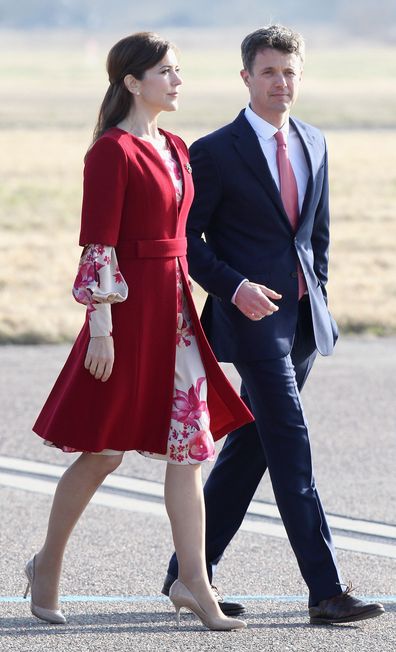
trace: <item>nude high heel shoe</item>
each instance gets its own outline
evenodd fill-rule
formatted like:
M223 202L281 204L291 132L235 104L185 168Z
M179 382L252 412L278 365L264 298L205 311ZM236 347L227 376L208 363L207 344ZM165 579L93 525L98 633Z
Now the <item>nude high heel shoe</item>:
M169 592L169 597L176 609L176 620L179 627L180 623L180 609L183 607L194 613L201 621L205 626L212 630L225 631L235 630L244 628L248 625L244 621L227 617L212 617L201 607L191 592L180 580L176 580L172 585Z
M61 610L54 610L41 607L35 604L31 598L30 608L33 615L40 619L52 624L64 624L67 622ZM35 572L35 556L30 560L28 561L24 569L28 582L23 598L26 598L34 582Z

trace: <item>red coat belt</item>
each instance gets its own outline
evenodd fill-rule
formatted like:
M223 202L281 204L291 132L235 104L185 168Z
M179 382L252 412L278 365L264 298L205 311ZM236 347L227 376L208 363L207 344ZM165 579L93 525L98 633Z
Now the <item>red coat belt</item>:
M187 252L187 240L184 236L183 238L164 239L154 240L141 240L119 243L116 247L117 254L124 258L161 258L185 256Z

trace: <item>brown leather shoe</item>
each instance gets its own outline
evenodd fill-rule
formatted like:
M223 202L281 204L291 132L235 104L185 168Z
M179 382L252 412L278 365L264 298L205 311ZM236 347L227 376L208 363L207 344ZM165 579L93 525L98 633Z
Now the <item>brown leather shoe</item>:
M352 585L348 585L346 590L339 594L329 599L325 599L321 601L315 606L309 608L310 624L332 624L352 622L376 617L382 615L385 610L381 603L368 603L351 596Z

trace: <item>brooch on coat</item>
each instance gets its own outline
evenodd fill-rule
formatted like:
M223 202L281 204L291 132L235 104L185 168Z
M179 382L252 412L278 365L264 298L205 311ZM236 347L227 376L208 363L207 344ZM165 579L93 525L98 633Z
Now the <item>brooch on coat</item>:
M192 172L192 168L190 164L191 163L186 163L184 167L190 175Z

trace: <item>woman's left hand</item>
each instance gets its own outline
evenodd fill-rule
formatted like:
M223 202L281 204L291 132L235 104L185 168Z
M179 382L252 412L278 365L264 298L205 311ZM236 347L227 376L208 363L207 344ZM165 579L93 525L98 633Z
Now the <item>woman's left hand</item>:
M105 336L91 337L88 347L86 356L84 366L96 379L105 382L108 380L112 372L114 361L114 345L112 336Z

